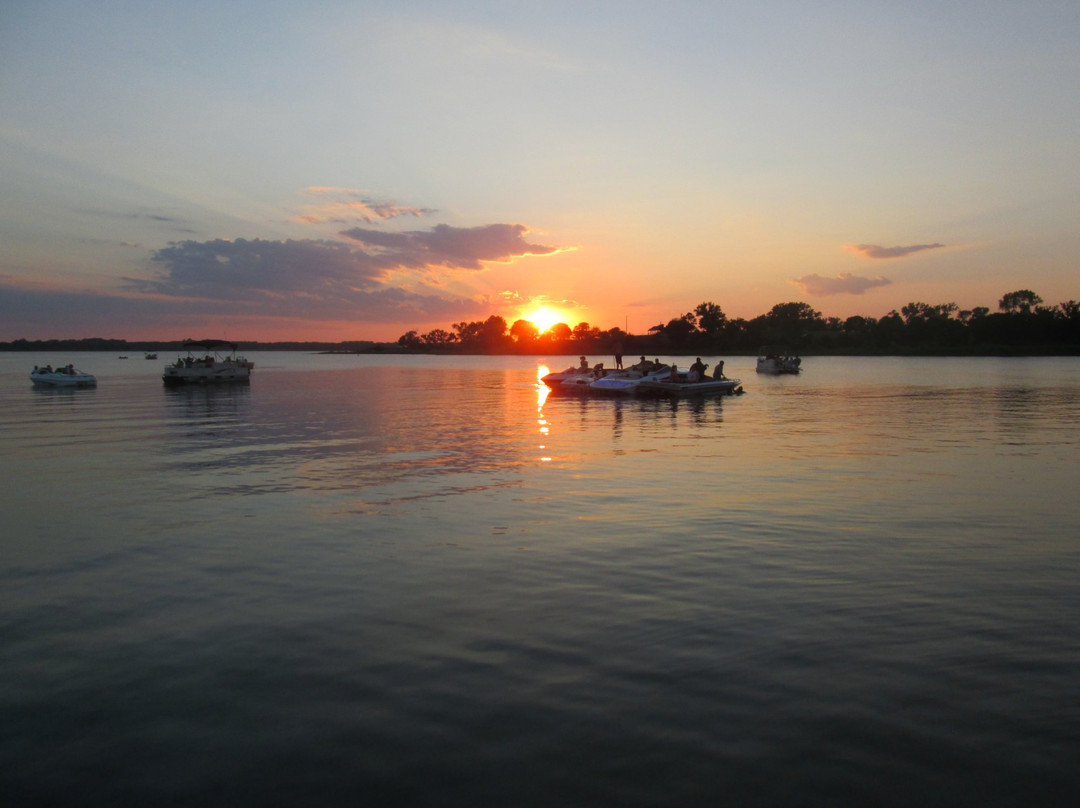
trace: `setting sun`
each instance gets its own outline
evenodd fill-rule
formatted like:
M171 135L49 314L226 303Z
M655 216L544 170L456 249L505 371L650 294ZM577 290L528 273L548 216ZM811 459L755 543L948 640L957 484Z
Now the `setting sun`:
M522 315L523 319L527 319L535 325L541 334L543 333L556 323L564 321L564 316L559 312L547 306L543 306Z

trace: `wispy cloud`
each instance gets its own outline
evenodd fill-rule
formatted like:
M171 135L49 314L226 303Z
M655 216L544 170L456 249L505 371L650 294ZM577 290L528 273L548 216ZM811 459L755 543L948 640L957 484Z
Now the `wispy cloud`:
M420 217L436 213L434 209L401 205L389 200L378 200L361 190L332 187L314 186L307 189L307 195L315 197L318 201L306 207L298 219L311 224L318 224L326 222L338 224L348 224L359 221L371 224L404 216Z
M555 254L572 248L541 245L528 243L524 237L530 230L522 224L491 224L470 228L458 228L445 225L439 225L427 231L413 231L401 233L390 233L357 227L344 231L340 235L350 238L377 252L397 267L404 268L448 267L459 269L481 270L485 262L508 263L525 256L541 256Z
M872 244L844 245L844 249L867 258L876 259L884 259L904 257L917 252L941 248L947 245L938 243L886 247Z
M817 274L804 275L789 281L799 287L805 294L817 296L848 295L861 295L871 289L889 285L893 282L881 276L874 278L867 278L854 275L850 273L841 273L835 277L823 277Z

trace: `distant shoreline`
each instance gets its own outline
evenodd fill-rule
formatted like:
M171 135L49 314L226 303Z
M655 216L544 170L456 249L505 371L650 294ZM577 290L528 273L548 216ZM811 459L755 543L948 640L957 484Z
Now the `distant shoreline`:
M323 342L238 342L242 351L292 351L326 355L519 356L614 357L608 346L575 343L571 340L566 345L532 346L518 350L485 350L472 346L448 346L440 348L405 347L396 343L362 342L331 343ZM1072 344L1026 345L903 346L826 348L817 346L792 349L803 356L900 357L1019 357L1080 356L1080 346ZM0 344L0 351L11 353L72 352L114 352L136 356L145 353L185 352L182 341L142 342L92 338L75 340L19 340ZM631 360L640 354L672 356L754 356L758 353L743 346L727 348L723 346L654 346L625 351L623 355Z

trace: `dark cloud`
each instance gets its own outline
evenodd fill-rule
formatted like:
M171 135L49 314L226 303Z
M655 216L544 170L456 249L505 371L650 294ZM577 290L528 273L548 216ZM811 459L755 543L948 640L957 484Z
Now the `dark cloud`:
M889 285L893 282L881 276L872 279L853 275L849 273L840 273L836 278L825 277L815 274L805 275L789 281L799 287L808 295L822 296L841 295L861 295L870 289Z
M443 267L478 270L483 269L483 262L509 262L519 257L548 255L560 252L563 248L528 243L524 237L530 230L521 224L492 224L470 228L457 228L446 225L439 225L429 230L392 233L356 227L340 234L378 251L402 268Z
M353 319L377 322L426 321L436 317L459 316L479 310L481 305L472 301L421 294L385 284L388 270L402 266L393 254L372 254L339 242L322 241L216 240L205 242L184 241L156 251L151 260L162 269L158 278L149 279L126 278L128 288L147 294L204 301L227 301L230 306L266 315L323 320Z
M0 320L6 332L39 333L42 321L66 329L80 326L78 334L115 334L117 329L180 327L184 323L227 319L231 322L264 322L270 319L317 322L346 321L375 324L404 323L412 327L490 315L491 301L449 296L438 292L438 278L423 270L477 270L486 261L510 261L521 256L552 254L560 249L526 243L524 226L498 224L466 229L441 226L428 231L391 234L359 229L351 233L352 243L323 240L238 240L179 241L150 254L151 273L144 277L124 277L124 288L115 292L81 292L33 287L0 276Z
M866 244L852 245L845 245L845 249L871 259L883 259L903 257L920 251L941 248L946 245L939 243L914 245L886 247L875 245Z
M275 321L305 321L310 322L350 321L369 325L399 323L411 327L430 322L448 322L490 315L490 304L484 301L423 295L396 288L352 292L348 296L335 298L306 295L233 294L213 299L161 295L117 294L20 287L0 280L0 320L3 332L0 339L82 338L92 336L115 337L136 332L160 334L162 339L177 331L185 333L209 323L228 323L237 328L251 322L262 327Z
M165 271L159 278L147 280L128 279L131 287L142 291L170 295L209 297L245 292L277 294L298 292L314 295L333 295L345 292L374 288L387 268L387 262L338 242L305 240L231 240L218 239L204 242L190 241L179 242L154 252L151 260Z

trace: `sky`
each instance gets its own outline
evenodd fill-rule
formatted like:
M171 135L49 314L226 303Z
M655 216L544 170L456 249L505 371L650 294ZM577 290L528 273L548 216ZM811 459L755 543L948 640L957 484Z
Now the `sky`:
M882 316L911 302L992 308L1006 292L1031 288L1049 305L1080 298L1080 2L922 0L638 2L248 1L0 0L0 340L70 338L380 341L489 317L555 319L641 333L710 301L731 317L756 318L778 303L804 301L827 317Z

